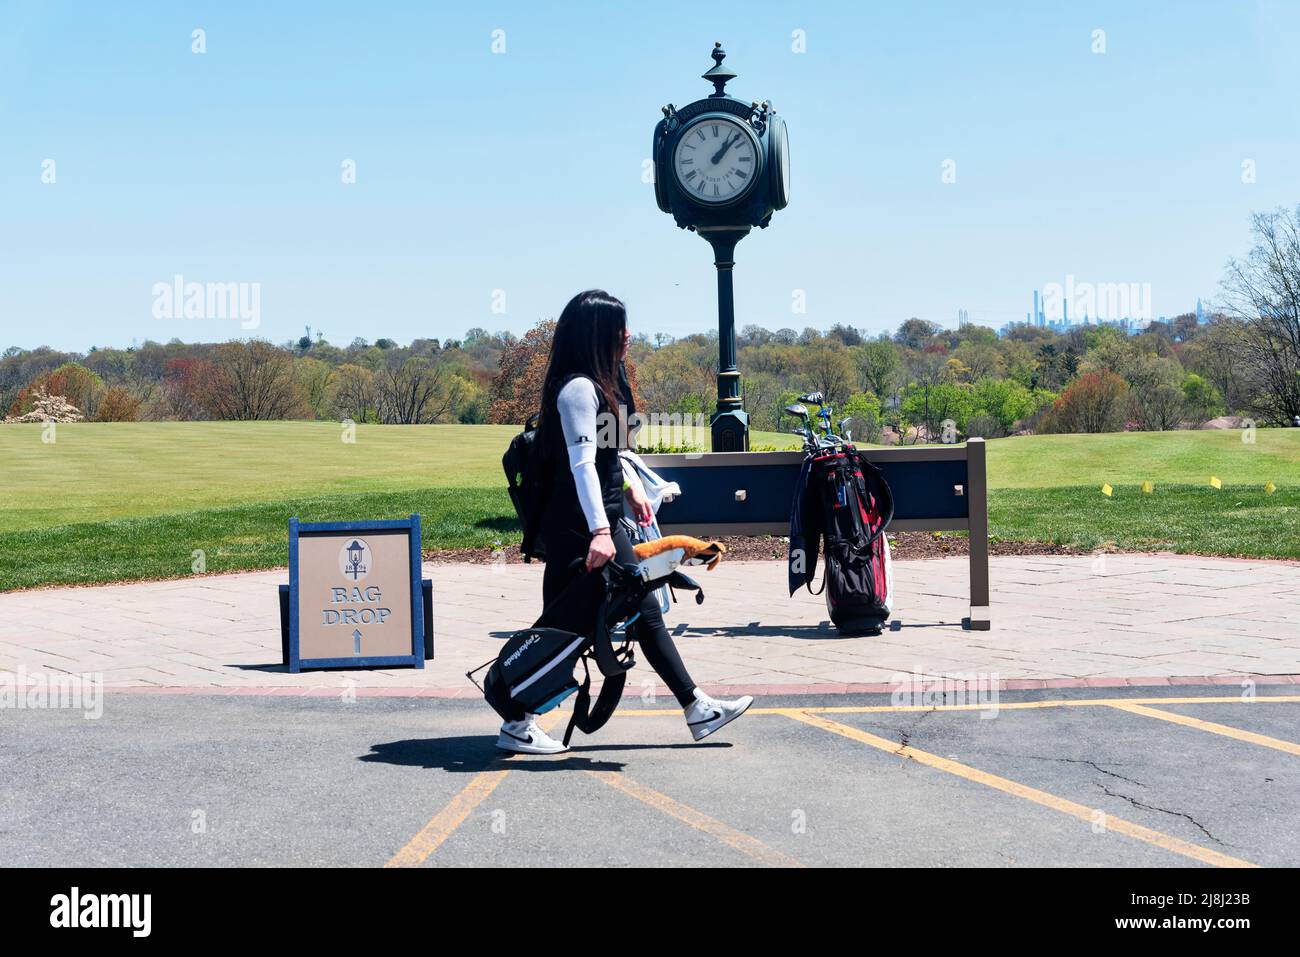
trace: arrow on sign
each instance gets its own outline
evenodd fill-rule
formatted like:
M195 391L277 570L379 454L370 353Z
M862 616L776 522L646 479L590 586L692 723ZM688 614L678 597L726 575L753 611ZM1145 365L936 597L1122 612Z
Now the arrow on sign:
M353 635L354 643L354 654L359 655L361 654L361 644L362 634L358 629L354 629Z

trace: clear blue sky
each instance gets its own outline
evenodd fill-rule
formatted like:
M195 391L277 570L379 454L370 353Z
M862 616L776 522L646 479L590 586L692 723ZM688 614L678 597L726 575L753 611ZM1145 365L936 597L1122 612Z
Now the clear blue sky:
M715 285L708 246L658 212L641 171L661 104L702 97L712 41L724 41L736 96L772 100L790 124L793 202L737 248L737 322L825 329L838 320L879 332L913 314L954 326L959 307L990 326L1025 317L1033 288L1055 281L1150 282L1154 313L1173 315L1214 294L1226 259L1247 249L1249 212L1300 202L1300 2L1040 3L369 3L2 3L0 11L0 344L83 349L149 339L218 340L249 335L230 320L154 319L152 285L178 274L194 281L261 283L261 335L279 341L319 328L332 340L461 336L471 326L522 332L581 288L601 285L628 301L635 330L683 334L715 325ZM791 314L792 290L806 290L807 314ZM357 184L340 183L343 160L356 160ZM207 53L191 53L192 29L206 30ZM1106 53L1092 53L1092 30L1105 29ZM56 161L56 183L41 183L43 160ZM791 52L793 30L805 30L807 53ZM941 163L956 161L956 183L941 183ZM1256 162L1257 183L1241 183L1245 159ZM505 30L506 53L491 52L494 29ZM495 289L505 290L505 315L491 311Z

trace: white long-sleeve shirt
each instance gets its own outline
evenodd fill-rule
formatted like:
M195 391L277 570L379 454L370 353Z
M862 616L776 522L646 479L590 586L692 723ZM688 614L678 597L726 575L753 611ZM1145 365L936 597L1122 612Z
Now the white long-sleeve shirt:
M597 445L597 417L600 404L594 382L585 376L577 376L569 381L560 391L557 397L557 405L566 447L579 501L591 532L610 526L605 510L600 481L595 464Z

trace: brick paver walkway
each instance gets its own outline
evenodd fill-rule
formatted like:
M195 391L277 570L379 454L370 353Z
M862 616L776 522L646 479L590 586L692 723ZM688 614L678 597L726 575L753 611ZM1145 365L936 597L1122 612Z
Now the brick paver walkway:
M1055 684L1151 684L1209 679L1237 683L1245 676L1300 676L1300 565L1161 555L1108 555L1097 557L996 557L991 560L993 630L973 633L960 627L967 610L967 564L964 558L895 563L897 609L892 628L879 637L841 638L829 627L822 598L803 593L787 598L783 562L734 562L698 576L708 596L703 606L684 595L667 618L694 679L705 687L758 689L765 692L875 690L910 674L988 678L995 674L1012 688ZM463 674L496 654L503 633L532 623L540 606L541 565L436 565L424 569L433 582L437 658L423 669L289 674L281 667L276 586L288 578L285 570L102 587L53 589L0 595L0 672L102 674L106 687L325 694L350 685L365 693L477 694ZM643 663L632 674L632 687L642 691L654 676Z

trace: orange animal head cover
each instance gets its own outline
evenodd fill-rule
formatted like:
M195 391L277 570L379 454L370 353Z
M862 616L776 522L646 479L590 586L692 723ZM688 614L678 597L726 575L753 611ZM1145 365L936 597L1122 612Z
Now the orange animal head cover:
M643 560L676 548L684 549L683 564L705 565L710 571L720 562L721 556L726 550L725 544L715 541L707 542L690 536L675 534L635 545L634 550L638 558Z

